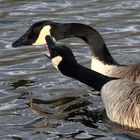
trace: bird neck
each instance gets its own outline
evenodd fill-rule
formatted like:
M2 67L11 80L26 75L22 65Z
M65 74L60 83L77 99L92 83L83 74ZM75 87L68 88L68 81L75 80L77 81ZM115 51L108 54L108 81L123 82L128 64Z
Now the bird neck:
M86 42L88 44L92 54L92 56L99 59L99 61L103 62L104 64L113 65L118 65L118 64L113 58L108 50L104 41L102 37L96 30L91 27L90 26L78 23L68 23L64 24L59 24L59 36L57 31L56 40L61 39L72 37L76 37L80 38Z
M66 75L73 78L93 88L98 91L101 91L102 87L108 82L112 80L117 79L115 78L106 76L92 70L88 68L82 66L78 64L79 65L75 67L75 71L70 75Z

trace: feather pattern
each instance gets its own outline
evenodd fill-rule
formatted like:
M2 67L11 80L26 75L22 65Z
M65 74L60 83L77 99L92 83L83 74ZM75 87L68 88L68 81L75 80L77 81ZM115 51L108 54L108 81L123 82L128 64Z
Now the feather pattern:
M123 80L122 79L118 80L113 80L104 85L101 91L101 94L103 102L104 103L107 115L110 119L111 120L120 124L123 125L136 128L140 128L140 85L136 83L127 80Z

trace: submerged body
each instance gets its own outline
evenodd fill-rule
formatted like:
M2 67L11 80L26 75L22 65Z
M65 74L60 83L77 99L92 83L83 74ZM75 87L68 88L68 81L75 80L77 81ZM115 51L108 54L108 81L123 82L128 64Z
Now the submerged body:
M140 83L140 63L128 65L129 66L122 65L116 62L108 50L104 41L102 37L96 30L89 26L84 24L76 23L57 23L49 21L41 21L32 25L26 33L11 45L14 47L16 47L24 45L42 45L46 43L45 39L46 35L50 35L52 36L54 40L58 40L66 38L75 37L77 37L85 41L88 45L90 49L92 58L91 61L91 69L98 72L108 76L121 78L128 79L129 79L138 83Z
M126 126L136 128L140 128L140 85L132 81L127 80L123 79L119 79L114 77L109 77L101 74L97 72L82 66L78 64L71 50L68 48L64 46L60 46L56 45L54 41L49 37L45 37L48 45L50 55L49 57L51 60L55 68L57 68L61 73L65 75L73 78L92 87L96 90L101 92L101 95L105 108L108 118L112 121L120 124Z

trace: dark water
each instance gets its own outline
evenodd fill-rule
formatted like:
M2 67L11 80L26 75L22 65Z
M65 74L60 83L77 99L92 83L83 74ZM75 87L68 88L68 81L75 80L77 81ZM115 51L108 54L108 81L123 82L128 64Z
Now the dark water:
M106 118L102 102L99 95L83 84L72 79L64 76L54 69L51 63L43 54L43 47L38 48L33 46L14 49L8 49L4 47L13 42L27 30L31 24L37 21L44 20L50 20L58 22L78 22L90 25L99 31L102 35L111 53L118 62L123 63L128 63L140 61L140 0L70 0L52 0L48 1L42 0L38 1L18 0L0 0L0 80L0 140L36 140L71 139L84 140L82 139L101 140L136 140L140 139L139 135L140 131L132 130L127 130L112 123ZM79 39L73 39L66 39L62 41L70 46L79 62L80 63L85 66L90 67L90 53L89 49L85 43ZM93 93L93 97L88 95Z

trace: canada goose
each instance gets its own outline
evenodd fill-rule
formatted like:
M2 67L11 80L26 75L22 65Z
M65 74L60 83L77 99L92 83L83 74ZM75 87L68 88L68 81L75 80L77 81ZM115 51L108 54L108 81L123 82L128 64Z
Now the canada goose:
M137 83L128 80L111 77L106 76L78 64L72 52L68 47L60 45L56 45L52 38L49 37L51 36L46 36L46 41L48 46L49 52L49 58L52 62L55 68L56 68L63 74L78 80L88 85L101 92L101 96L104 104L107 115L110 120L125 126L127 126L135 128L140 128L140 85Z
M42 45L46 43L45 39L46 35L50 35L55 39L53 40L58 40L71 37L77 37L82 39L88 44L91 51L92 58L91 63L91 69L98 72L111 77L116 77L120 78L129 79L138 83L140 83L140 63L127 65L122 65L117 63L113 58L108 50L104 41L102 37L96 30L89 26L84 24L76 23L57 23L49 21L41 21L32 25L27 32L11 45L15 47L26 45Z

